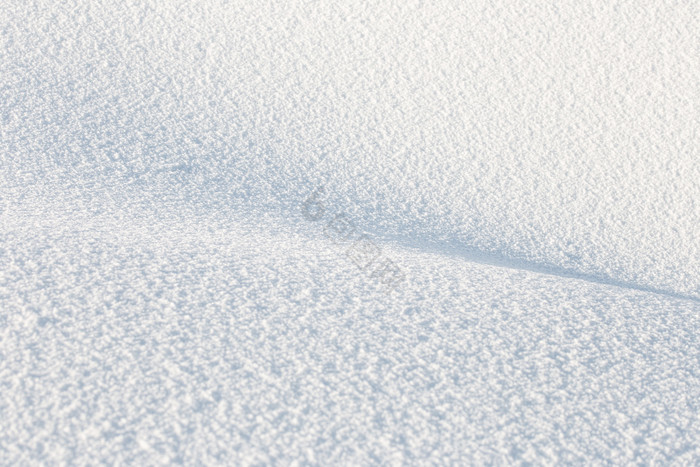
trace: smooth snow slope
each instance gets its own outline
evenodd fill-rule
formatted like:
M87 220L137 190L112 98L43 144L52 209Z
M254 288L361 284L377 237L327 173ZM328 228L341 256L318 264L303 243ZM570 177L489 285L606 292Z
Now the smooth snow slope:
M561 2L550 6L521 2L148 2L97 2L78 0L66 3L5 1L0 14L0 463L288 463L296 459L313 464L451 462L699 462L700 266L700 6L695 2ZM388 297L371 273L359 271L343 251L350 245L325 238L323 223L342 212L407 275L404 283ZM320 185L325 188L325 221L307 221L300 206Z
M152 192L151 179L165 171L194 186L192 195L209 204L211 191L222 197L217 200L272 207L288 205L322 180L359 210L365 227L380 233L476 250L494 256L700 297L699 198L700 15L696 1L681 5L652 2L570 2L555 6L484 2L458 6L453 0L425 5L418 2L319 2L204 2L74 3L72 7L46 2L10 2L3 10L1 71L3 179L11 186L56 184L92 194L97 189L122 191L125 183Z

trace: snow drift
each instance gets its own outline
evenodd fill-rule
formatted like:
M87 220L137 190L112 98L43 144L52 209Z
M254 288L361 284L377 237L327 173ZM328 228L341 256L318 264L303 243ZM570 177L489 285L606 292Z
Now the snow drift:
M0 399L2 458L18 464L34 461L172 463L288 462L331 463L405 463L423 461L695 461L700 458L698 410L698 340L700 296L699 13L693 4L565 2L556 6L498 2L343 2L206 2L8 2L0 15ZM305 220L299 206L321 185L329 212L342 213L405 273L406 281L392 295L382 295L378 281L347 258L347 244L327 238L323 223Z

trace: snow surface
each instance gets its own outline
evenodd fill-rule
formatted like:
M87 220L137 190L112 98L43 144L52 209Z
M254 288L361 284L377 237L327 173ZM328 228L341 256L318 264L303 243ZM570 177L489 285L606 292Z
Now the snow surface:
M229 2L225 1L57 2L5 1L0 10L0 464L316 464L649 463L692 465L700 460L700 4L661 2L430 2ZM361 270L356 248L361 237L380 257ZM394 264L395 290L379 264Z

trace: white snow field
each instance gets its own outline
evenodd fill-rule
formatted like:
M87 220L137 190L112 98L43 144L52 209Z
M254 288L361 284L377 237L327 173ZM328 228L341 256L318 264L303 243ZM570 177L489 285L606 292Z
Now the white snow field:
M700 4L696 1L382 1L51 1L5 0L0 7L0 465L374 465L589 464L700 465Z

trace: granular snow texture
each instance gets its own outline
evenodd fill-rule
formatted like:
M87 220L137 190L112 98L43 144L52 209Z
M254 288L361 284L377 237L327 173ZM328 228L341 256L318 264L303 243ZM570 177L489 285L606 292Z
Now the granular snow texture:
M700 3L566 1L544 6L524 1L246 2L221 0L114 2L9 0L0 8L0 464L254 465L259 464L366 465L371 464L595 463L694 464L700 462L700 32Z

